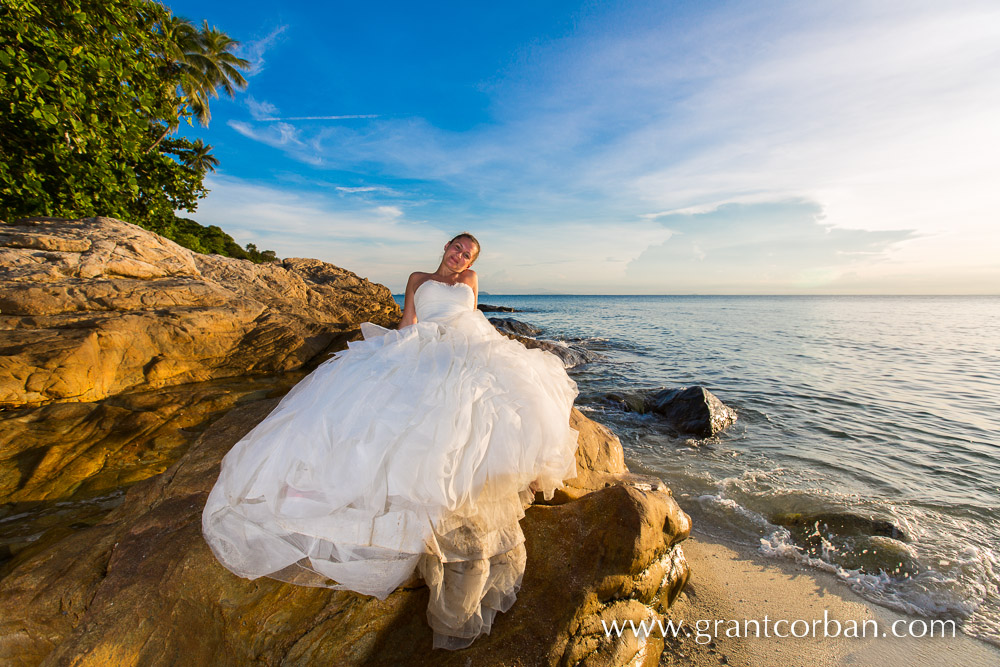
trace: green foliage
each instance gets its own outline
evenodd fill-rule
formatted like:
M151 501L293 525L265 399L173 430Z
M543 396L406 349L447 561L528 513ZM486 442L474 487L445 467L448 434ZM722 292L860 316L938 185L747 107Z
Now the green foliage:
M170 83L171 66L165 58L166 39L156 28L169 14L162 5L144 0L64 0L42 3L30 0L5 0L0 7L0 214L7 219L31 215L67 216L108 215L145 225L172 218L174 209L194 210L197 199L205 195L200 172L173 157L193 148L191 142L179 138L151 150L166 123L177 121L176 82Z
M0 220L32 216L77 217L104 215L134 222L194 250L262 260L263 253L248 254L218 227L204 227L191 220L176 218L174 210L194 211L198 200L207 194L202 177L219 163L202 141L167 137L185 120L196 118L207 124L209 99L219 86L228 93L247 84L236 69L249 64L227 52L237 43L206 23L201 34L185 20L173 17L164 5L147 0L1 0L0 5Z
M181 245L197 252L208 254L216 254L250 260L256 263L278 261L275 251L268 250L261 252L257 250L255 245L250 242L245 250L239 246L234 239L217 226L213 225L206 227L190 219L178 217L169 223L151 230L176 242Z

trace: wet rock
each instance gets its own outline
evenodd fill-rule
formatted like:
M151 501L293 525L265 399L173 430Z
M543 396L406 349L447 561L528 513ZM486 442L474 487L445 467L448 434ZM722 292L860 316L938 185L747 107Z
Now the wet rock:
M517 310L511 307L498 306L489 304L479 303L477 306L478 309L483 312L518 312Z
M610 393L603 398L622 410L644 414L646 410L646 396L639 393Z
M597 356L582 348L547 340L538 339L507 332L500 330L507 337L520 342L529 349L540 349L555 355L560 358L567 369L595 361Z
M772 523L786 528L793 543L804 553L810 556L827 560L848 570L856 570L870 574L886 573L896 578L913 576L924 569L920 564L915 552L907 543L910 537L891 521L849 512L820 512L816 513L778 513L768 518Z
M891 522L886 520L849 512L821 512L819 513L778 513L768 518L772 523L789 528L815 528L845 536L882 536L905 542L909 541L908 535L900 528Z
M515 334L521 336L535 336L541 333L541 329L527 323L511 318L490 317L489 320L497 330L506 333Z
M340 346L365 320L392 327L401 315L388 289L340 268L312 259L291 259L258 265L245 260L195 253L139 227L115 219L98 217L76 220L41 218L0 225L0 407L23 407L59 401L93 402L128 390L163 387L250 374L271 374L298 369L332 346Z
M698 385L686 388L666 389L645 398L644 411L657 413L666 419L670 425L680 433L694 435L700 437L710 437L732 425L738 419L735 411L725 405L708 390Z
M665 611L685 585L689 572L679 542L687 536L691 523L665 489L644 489L628 484L612 485L558 505L530 507L522 523L529 559L519 598L510 611L498 617L491 633L459 653L431 649L431 632L424 619L428 592L417 579L381 601L349 592L295 586L268 579L250 581L238 578L217 563L200 535L201 512L223 455L276 405L276 399L240 405L211 425L179 460L165 472L131 487L120 505L96 525L84 527L18 565L0 581L0 661L9 664L156 664L173 661L188 664L489 665L656 664L663 646L657 637L641 643L627 633L616 639L606 638L600 620L647 620ZM585 463L577 483L622 469L614 442L600 442L602 429L577 413L574 424L593 440L577 458Z

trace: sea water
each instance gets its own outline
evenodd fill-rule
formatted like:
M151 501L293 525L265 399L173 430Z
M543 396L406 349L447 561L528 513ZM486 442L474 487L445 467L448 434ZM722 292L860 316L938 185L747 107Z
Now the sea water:
M480 301L519 309L511 316L543 328L543 337L585 347L601 358L569 371L581 389L577 405L620 435L631 470L664 478L701 533L754 546L766 558L789 558L837 574L844 583L872 601L915 615L958 620L965 633L1000 645L1000 297L517 296L483 295ZM660 417L626 412L606 398L608 394L702 384L739 414L735 426L706 440L672 435Z

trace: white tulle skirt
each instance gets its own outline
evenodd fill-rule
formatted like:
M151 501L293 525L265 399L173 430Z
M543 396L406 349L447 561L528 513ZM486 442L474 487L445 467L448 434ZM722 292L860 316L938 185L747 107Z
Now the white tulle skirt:
M490 628L494 615L513 604L524 570L525 554L519 521L535 490L550 496L563 480L575 476L576 432L569 427L569 415L577 389L556 357L500 336L477 310L436 322L421 322L398 331L363 324L364 339L325 363L296 385L270 414L226 454L203 514L203 534L221 563L247 579L267 576L299 584L351 590L384 598L418 570L432 591L427 619L435 632L435 645L459 649Z

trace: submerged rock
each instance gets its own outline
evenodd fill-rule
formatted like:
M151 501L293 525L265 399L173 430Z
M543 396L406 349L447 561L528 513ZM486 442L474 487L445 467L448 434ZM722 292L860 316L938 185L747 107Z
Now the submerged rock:
M201 511L223 455L277 404L273 399L239 406L213 424L168 471L131 487L122 504L97 525L82 529L20 564L0 581L0 603L6 611L0 622L0 660L8 664L141 664L182 661L188 664L493 665L656 664L664 643L655 636L641 642L626 632L619 638L606 637L600 620L643 621L663 613L683 588L689 573L679 542L687 537L691 522L665 488L636 488L633 480L612 484L624 467L620 444L603 428L575 411L573 424L586 444L578 454L578 475L564 505L530 506L522 523L529 560L516 605L496 619L491 636L480 637L469 649L453 652L431 649L432 634L424 619L428 591L416 578L382 601L350 592L294 586L265 578L248 582L218 565L201 536Z
M640 393L613 393L605 395L605 399L620 408L626 411L642 414L646 413L646 396Z
M769 518L770 522L788 528L817 528L840 535L849 536L882 536L905 542L909 541L908 535L900 528L891 522L886 520L849 512L822 512L818 513L777 513Z
M622 409L642 414L654 412L666 419L668 426L678 434L686 434L702 437L710 437L732 425L737 419L736 412L724 404L713 394L700 385L690 387L659 390L654 393L643 393L637 392L608 394L605 398Z
M331 347L339 347L365 320L392 327L401 315L388 289L335 266L311 259L290 259L266 264L193 252L138 226L110 218L99 217L76 220L38 218L0 226L0 407L20 407L60 401L92 402L129 390L161 387L250 374L271 374L298 369Z
M890 521L848 512L835 512L799 513L776 513L768 519L772 523L786 528L792 541L801 552L813 557L821 558L844 568L870 574L885 573L898 578L910 577L923 570L914 551L907 543L910 538L902 529Z

